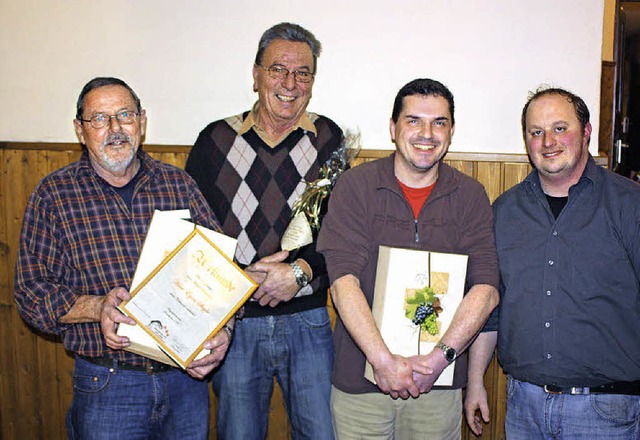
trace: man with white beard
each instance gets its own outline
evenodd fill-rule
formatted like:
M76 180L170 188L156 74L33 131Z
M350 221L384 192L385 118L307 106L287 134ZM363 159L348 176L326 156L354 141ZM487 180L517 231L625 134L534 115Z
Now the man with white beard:
M14 295L21 315L28 324L42 332L59 335L66 349L75 355L74 398L67 416L67 429L70 438L110 439L115 438L174 438L207 439L209 407L207 382L201 380L223 359L229 343L231 332L221 331L205 344L212 353L188 366L187 372L122 350L130 344L128 338L116 335L117 325L136 323L115 309L120 302L129 298L128 291L148 227L154 210L189 210L193 222L219 231L218 222L193 180L182 170L153 159L139 148L146 129L146 115L135 92L123 81L116 78L105 77L92 79L79 94L74 128L85 150L79 160L46 176L33 191L26 209L19 247Z

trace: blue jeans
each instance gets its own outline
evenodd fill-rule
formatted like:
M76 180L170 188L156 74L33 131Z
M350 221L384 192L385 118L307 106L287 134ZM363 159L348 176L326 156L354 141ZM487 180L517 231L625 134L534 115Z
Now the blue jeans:
M509 376L507 384L507 404L506 427L507 439L519 440L524 439L567 440L571 439L580 440L586 439L593 440L607 439L634 440L640 439L640 396L634 396L607 394L569 395L547 394L541 387L525 382L519 381Z
M331 378L333 359L333 347L332 334L327 309L323 307L289 315L246 318L236 321L234 338L221 367L213 374L212 381L214 391L218 399L217 422L217 437L222 440L263 440L266 436L274 376L280 385L291 428L293 439L306 439L321 440L334 438L330 408Z
M209 399L207 382L199 381L178 370L149 375L145 372L131 371L94 365L76 356L73 380L74 390L73 401L66 418L67 431L71 440L80 439L104 440L109 439L208 439Z

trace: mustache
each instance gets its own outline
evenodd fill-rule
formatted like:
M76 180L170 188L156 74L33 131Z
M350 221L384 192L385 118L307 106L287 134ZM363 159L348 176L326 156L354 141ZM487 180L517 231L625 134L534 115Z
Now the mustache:
M409 139L412 144L416 143L423 144L428 144L436 146L440 146L440 141L432 137L429 138L421 136L416 136Z
M103 144L103 145L107 145L113 143L119 142L121 143L123 142L132 143L132 138L127 134L123 132L118 132L114 133L110 133L106 138Z

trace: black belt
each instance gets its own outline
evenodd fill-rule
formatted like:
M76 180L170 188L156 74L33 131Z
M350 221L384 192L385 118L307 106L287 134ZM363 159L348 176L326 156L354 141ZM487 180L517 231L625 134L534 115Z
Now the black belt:
M90 357L79 355L77 356L92 364L108 368L117 368L123 370L145 372L150 375L175 370L175 367L153 360L149 359L146 360L145 365L134 365L128 362L115 360L108 357Z
M626 382L621 381L619 382L613 382L603 385L595 387L561 387L554 385L545 385L542 387L546 393L553 394L587 395L590 394L611 394L634 395L640 395L640 381Z

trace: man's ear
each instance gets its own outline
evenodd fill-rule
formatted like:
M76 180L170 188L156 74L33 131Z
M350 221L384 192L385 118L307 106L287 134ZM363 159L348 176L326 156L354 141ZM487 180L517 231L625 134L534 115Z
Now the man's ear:
M257 83L258 79L258 69L257 65L254 64L252 71L253 81L253 91L256 92L258 91Z
M140 113L140 121L141 137L145 137L144 136L146 133L146 127L147 121L146 110L142 109Z
M84 137L83 128L82 126L83 122L77 119L73 120L74 125L74 129L78 138L79 142L83 145L87 144L86 143Z
M390 122L389 130L390 129L391 140L394 144L395 142L395 123L391 117Z
M588 152L588 146L589 144L592 131L592 127L590 123L591 122L587 122L584 129L583 137L582 142L583 142L583 146Z

